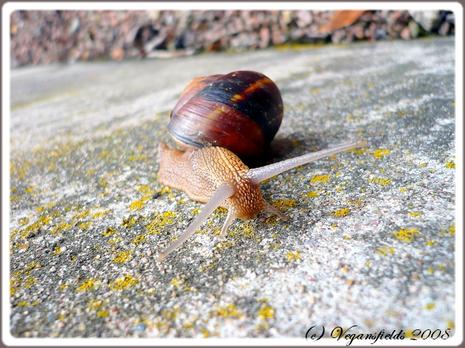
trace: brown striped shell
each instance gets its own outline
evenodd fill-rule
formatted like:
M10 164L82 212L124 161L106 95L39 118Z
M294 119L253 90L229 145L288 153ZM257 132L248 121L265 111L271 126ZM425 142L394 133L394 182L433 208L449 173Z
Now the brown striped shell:
M227 74L196 78L186 87L171 114L171 118L168 127L170 133L177 142L189 147L220 146L228 149L242 158L255 158L260 156L268 147L278 130L283 116L283 105L280 91L273 81L261 73L250 71L236 71Z

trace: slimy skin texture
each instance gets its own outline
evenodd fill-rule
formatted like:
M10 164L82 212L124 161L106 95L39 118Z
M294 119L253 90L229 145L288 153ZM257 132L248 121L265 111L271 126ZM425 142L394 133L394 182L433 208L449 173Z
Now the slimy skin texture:
M252 182L247 176L249 169L235 154L225 148L217 147L208 147L184 152L174 149L170 149L163 143L160 147L160 160L159 179L162 184L184 191L192 199L200 202L206 203L221 184L228 183L234 188L234 194L220 205L233 210L236 218L251 219L264 210L266 204L258 184Z

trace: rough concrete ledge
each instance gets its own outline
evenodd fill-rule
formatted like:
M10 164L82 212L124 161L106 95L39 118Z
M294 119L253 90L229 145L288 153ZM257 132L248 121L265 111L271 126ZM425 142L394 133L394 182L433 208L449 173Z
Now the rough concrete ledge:
M454 43L452 39L431 39L408 42L394 42L286 50L268 50L237 55L219 54L178 59L82 64L14 70L12 74L11 157L11 332L17 337L284 337L303 337L310 324L347 327L357 324L364 333L384 329L445 328L454 326L454 199ZM231 71L238 69L258 70L273 78L281 89L285 103L285 119L272 148L271 162L326 147L353 137L364 137L370 142L367 148L325 159L274 178L262 186L266 198L290 216L288 223L266 216L233 225L226 241L218 242L217 234L226 213L218 210L193 239L167 259L163 272L155 263L155 254L186 227L201 205L189 200L184 193L161 186L157 181L157 146L161 141L170 142L166 129L168 113L183 87L194 76Z

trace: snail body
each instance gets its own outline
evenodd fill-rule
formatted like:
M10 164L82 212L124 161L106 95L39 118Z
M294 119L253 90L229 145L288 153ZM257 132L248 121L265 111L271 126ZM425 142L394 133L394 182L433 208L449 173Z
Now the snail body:
M229 183L235 187L235 193L220 205L233 211L236 217L243 219L251 219L264 209L266 204L258 184L254 183L245 176L250 169L232 152L222 147L206 147L199 150L181 151L169 148L163 144L159 147L160 165L158 176L161 183L167 186L182 190L192 199L206 204L217 188L224 183Z
M251 169L243 163L240 157L249 158L263 153L277 132L282 119L282 100L278 89L270 79L260 73L239 71L224 75L196 78L186 88L171 115L169 130L176 142L182 143L183 150L171 149L165 144L159 145L159 181L163 184L183 191L192 199L206 204L201 211L180 237L159 254L159 262L179 247L195 232L215 209L221 206L229 210L221 231L221 237L225 237L228 228L237 218L250 219L262 212L267 212L286 218L281 212L264 199L259 184L265 180L297 167L325 157L366 145L363 141L348 142L328 149L306 154L262 167ZM255 106L265 113L261 119L257 121L259 114L247 117L246 110L257 111L251 107ZM248 136L255 134L258 138L244 139L244 133ZM254 131L247 129L251 122L255 122ZM258 98L248 105L247 98ZM219 99L225 101L220 106ZM221 89L219 93L213 87ZM186 124L194 129L189 130Z

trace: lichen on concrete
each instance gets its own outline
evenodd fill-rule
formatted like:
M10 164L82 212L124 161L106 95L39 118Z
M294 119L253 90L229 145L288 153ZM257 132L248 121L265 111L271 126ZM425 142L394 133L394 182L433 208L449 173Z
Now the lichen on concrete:
M385 329L446 328L454 325L455 154L454 111L454 39L430 39L408 42L390 42L292 50L268 50L238 54L203 55L179 59L77 64L50 68L28 68L12 72L11 155L10 288L12 334L19 337L303 337L310 324L348 327L356 323L363 332ZM258 70L270 76L281 89L286 110L283 123L267 160L271 162L313 151L359 136L368 140L368 147L328 158L268 180L262 186L265 198L288 215L288 222L262 214L255 220L233 223L226 240L217 240L226 213L218 209L190 241L167 258L163 268L156 263L156 254L182 232L202 206L181 193L157 182L157 148L160 141L172 143L166 131L169 112L186 83L195 76L231 71L239 69Z

